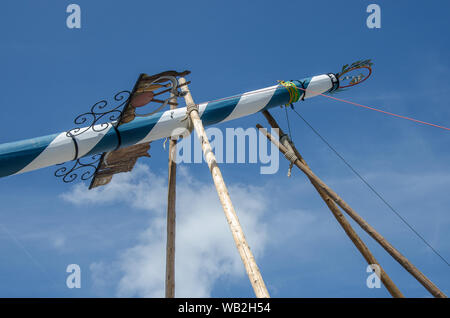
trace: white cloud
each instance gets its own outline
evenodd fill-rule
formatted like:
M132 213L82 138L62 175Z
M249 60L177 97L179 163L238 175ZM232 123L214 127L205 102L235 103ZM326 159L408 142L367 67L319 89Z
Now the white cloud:
M269 188L235 184L229 185L230 194L250 245L260 266L267 265L262 273L271 294L279 296L287 292L283 275L270 270L273 265L289 268L295 273L301 270L302 266L315 266L316 270L344 272L345 259L359 260L363 271L365 264L362 258L351 258L359 255L305 178L289 179L283 177L277 180L277 186ZM116 296L164 297L166 210L166 176L162 177L155 174L146 166L138 165L132 173L116 176L114 181L106 187L91 191L79 186L64 198L76 204L99 204L124 203L133 208L149 211L151 223L143 233L136 233L137 243L119 253L113 262L100 259L91 264L92 279L102 296L114 289ZM252 291L234 243L212 182L200 182L181 165L178 170L177 195L176 297L207 297L212 295L216 282L237 281L247 282L250 296ZM449 184L449 175L419 174L406 175L399 172L379 171L364 175L395 207L400 206L399 212L445 254L448 240L444 240L446 220L443 215L444 209L431 209L437 206L446 206L445 192ZM327 178L327 182L347 200L376 228L411 256L411 239L414 235L368 191L359 181L353 178ZM422 243L416 240L413 248L419 260L427 256L436 258ZM406 198L417 197L418 193L437 198L437 202L420 200L411 202L405 207ZM321 267L329 254L340 255L340 261L332 266ZM423 219L423 208L429 206L427 218ZM281 259L270 259L273 254ZM128 193L130 197L124 197L122 193ZM289 258L289 265L284 264Z
M61 249L65 247L66 240L64 236L60 235L54 237L52 241L54 247L58 249Z
M125 202L136 208L143 209L159 213L163 212L162 208L165 203L166 192L165 180L151 172L146 165L137 164L132 173L117 174L111 183L103 187L96 188L92 190L87 190L86 186L82 183L75 185L72 191L62 194L62 198L74 204L79 205L89 203L100 204L118 202Z
M143 233L138 234L139 244L120 253L112 265L101 261L91 264L94 282L99 289L109 286L115 279L117 296L164 297L166 210L166 180L150 171L147 166L138 164L132 173L116 175L109 185L89 191L82 185L75 186L73 191L63 194L64 199L77 205L119 202L124 202L135 208L149 210L153 215L151 226ZM177 183L176 272L176 297L210 297L216 279L230 276L248 280L214 187L212 183L204 183L197 181L180 166ZM264 218L268 204L268 200L261 188L245 185L230 185L229 190L249 244L257 259L262 253L267 242Z

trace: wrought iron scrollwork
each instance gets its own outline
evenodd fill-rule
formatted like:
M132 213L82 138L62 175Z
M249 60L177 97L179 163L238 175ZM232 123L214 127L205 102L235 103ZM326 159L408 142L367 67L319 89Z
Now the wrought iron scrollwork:
M135 113L135 117L147 117L152 115L160 111L170 103L174 98L184 96L185 93L178 91L178 82L176 76L164 75L166 76L161 76L150 82L143 85L142 90L146 90L147 88L151 88L152 86L166 82L168 83L160 86L167 88L159 92L154 92L153 97L166 93L170 93L170 96L162 100L160 100L153 98L153 101L161 103L161 106L154 110L150 112L145 114L141 114Z
M91 129L96 132L100 132L108 128L114 122L119 120L123 109L130 99L131 93L130 91L125 90L119 92L114 95L114 101L119 103L119 104L108 109L109 104L107 100L102 100L96 103L91 107L90 111L79 115L75 118L74 123L77 125L86 125L87 122L90 125L86 127L80 127L74 128L70 130L66 133L67 137L74 137L79 135ZM105 120L108 122L101 122Z
M66 184L74 181L79 177L82 181L87 180L94 176L98 166L102 158L103 154L98 154L82 158L78 158L78 143L75 137L84 133L89 130L96 132L101 132L120 120L124 108L129 103L131 92L124 90L115 94L113 99L117 104L111 107L107 100L102 100L92 105L90 111L79 115L75 118L74 123L83 127L76 127L66 132L66 136L73 139L75 150L75 156L73 161L69 163L63 163L57 166L70 164L72 166L62 166L55 171L54 175L62 179Z
M174 71L167 71L162 73L151 76L144 74L140 75L132 91L123 90L115 94L111 103L106 100L102 100L91 106L90 111L79 115L75 118L74 122L78 127L72 129L66 132L66 136L73 140L75 153L73 161L64 163L57 166L65 165L57 169L53 175L60 178L66 183L72 182L77 179L86 180L96 176L98 170L102 163L106 153L93 155L88 157L78 158L79 154L79 141L76 137L88 131L95 132L100 132L105 130L112 126L116 131L118 139L117 151L121 144L120 134L117 128L122 124L130 122L136 117L144 117L149 116L159 111L169 104L176 105L176 97L185 96L182 92L178 91L179 86L177 76L183 76L189 74L189 70L181 73ZM146 114L135 114L136 107L146 106L149 102L153 102L161 104L159 108ZM164 99L155 97L169 93L169 96ZM136 105L132 105L134 101Z
M54 174L56 177L60 177L66 183L72 182L77 179L80 174L80 180L87 180L94 176L95 172L100 161L103 155L101 154L97 154L89 157L82 158L72 161L73 164L71 168L65 166L57 169ZM67 164L63 163L62 165Z
M336 91L359 84L364 81L370 76L372 71L371 67L373 64L370 59L366 59L368 60L357 61L349 65L347 64L343 66L341 72L336 74L337 78L338 78L340 83L339 87ZM358 74L350 74L354 71L358 71ZM363 72L365 70L366 74Z

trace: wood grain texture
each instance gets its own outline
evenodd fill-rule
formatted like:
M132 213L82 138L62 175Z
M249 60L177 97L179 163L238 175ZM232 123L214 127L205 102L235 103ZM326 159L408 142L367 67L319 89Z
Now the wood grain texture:
M165 291L165 298L175 298L175 249L176 227L176 161L175 163L176 155L176 140L169 139L168 178L167 216L167 230L166 253L166 268ZM171 106L170 109L175 109L175 106Z
M338 205L367 233L376 241L401 265L420 283L435 297L440 298L446 298L447 296L418 269L380 234L358 214L341 198L319 178L304 164L300 160L296 160L294 164L311 179ZM286 147L279 143L278 140L269 133L262 126L258 124L257 127L270 141L276 145L284 155L287 151Z
M190 114L190 118L201 144L204 156L209 168L222 206L236 245L257 298L266 298L270 297L258 267L246 239L233 205L225 183L210 144L197 110L193 110ZM182 91L186 93L184 97L187 105L195 105L187 85L181 87ZM185 78L180 78L179 83L181 84L185 83Z
M108 184L111 181L114 174L131 171L134 167L139 157L150 157L148 151L150 148L150 143L144 143L142 144L134 145L109 152L105 153L101 162L98 168L89 188L90 189Z
M358 235L349 222L342 213L336 204L326 193L313 179L309 178L310 181L320 196L350 239L369 265L375 264L378 265L380 270L379 277L381 281L391 295L396 298L403 298L404 296L379 263L366 245ZM294 144L287 139L283 139L282 143L285 148L294 152L299 160L307 167L309 167L306 162L297 149ZM276 121L266 109L263 114L272 128L279 130L279 136L285 135L284 131L281 129Z

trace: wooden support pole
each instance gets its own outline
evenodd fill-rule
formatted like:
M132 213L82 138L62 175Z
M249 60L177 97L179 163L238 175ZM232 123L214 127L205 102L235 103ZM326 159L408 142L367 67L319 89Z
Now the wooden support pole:
M167 230L166 253L166 267L165 290L165 298L175 298L175 244L176 222L176 212L175 208L176 198L176 165L175 161L176 155L176 145L177 141L169 137L169 147L168 170L168 186L167 209ZM171 110L177 107L174 105L170 105Z
M446 295L435 285L403 255L396 249L381 235L359 215L341 198L319 178L305 165L299 160L295 160L294 164L308 176L312 180L360 226L364 230L382 246L387 252L415 278L434 296L440 298L446 298ZM282 153L286 156L288 150L286 147L279 143L279 141L269 133L262 126L258 124L257 127L269 140L277 146Z
M366 245L358 235L349 222L342 213L334 201L310 178L308 178L332 213L347 235L365 259L369 265L375 264L379 266L380 272L379 271L381 281L391 295L396 298L403 298L404 296L378 262ZM293 151L296 155L297 159L301 161L304 165L308 167L307 163L300 154L294 144L286 138L282 138L280 141L287 149ZM279 130L279 136L285 136L285 134L276 121L266 109L263 114L272 128Z
M225 183L205 131L197 109L193 107L188 113L201 144L204 156L209 168L222 206L233 236L234 240L257 298L266 298L270 297L253 255L247 242L234 208ZM188 86L185 85L180 88L186 94L184 96L188 109L195 105L194 101L190 93ZM186 82L184 78L179 78L180 86Z

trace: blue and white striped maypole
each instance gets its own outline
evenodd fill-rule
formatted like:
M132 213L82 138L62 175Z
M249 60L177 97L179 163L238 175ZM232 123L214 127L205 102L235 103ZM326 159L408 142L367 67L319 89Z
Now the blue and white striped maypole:
M83 134L71 136L66 132L9 143L0 145L0 177L18 174L62 163L76 159L138 144L146 143L163 138L180 135L180 131L187 131L189 122L186 118L186 107L159 112L147 117L138 117L132 121L116 127L110 123L106 129L99 125L83 128ZM199 104L199 114L205 126L212 125L242 117L277 106L288 104L299 99L307 99L322 93L327 93L337 89L339 85L336 75L331 73L310 77L299 81L295 80L287 83L283 82L277 85L249 92L236 96Z

